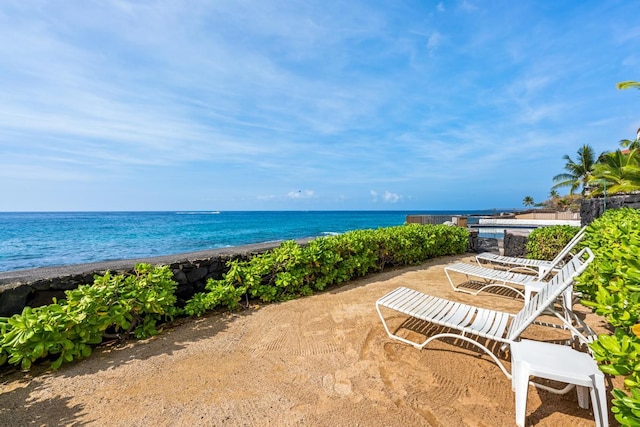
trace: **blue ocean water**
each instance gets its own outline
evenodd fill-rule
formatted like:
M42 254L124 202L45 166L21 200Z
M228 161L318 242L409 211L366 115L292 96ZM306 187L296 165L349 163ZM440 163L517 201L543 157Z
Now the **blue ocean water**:
M266 242L319 236L352 230L392 226L404 224L407 214L467 215L492 213L487 211L423 211L419 212L399 211L338 211L288 212L280 211L258 212L66 212L0 213L0 272L31 268L77 264L102 261L141 258Z

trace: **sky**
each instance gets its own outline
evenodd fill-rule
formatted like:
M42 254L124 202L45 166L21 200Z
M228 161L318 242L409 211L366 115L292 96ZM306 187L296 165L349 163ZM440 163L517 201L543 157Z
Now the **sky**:
M581 145L590 144L597 153L618 148L621 139L633 139L640 124L640 90L617 90L616 82L640 79L640 0L481 1L477 0L446 1L206 0L2 0L0 10L0 211L296 210L459 210L520 208L526 195L538 202L548 199L554 176L563 172L565 153L574 158Z

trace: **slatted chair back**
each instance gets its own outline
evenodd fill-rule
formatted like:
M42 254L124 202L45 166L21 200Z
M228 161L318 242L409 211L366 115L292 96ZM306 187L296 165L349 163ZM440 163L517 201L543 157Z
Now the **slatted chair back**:
M539 278L543 278L552 270L562 263L562 262L571 252L574 248L582 239L584 237L587 226L583 226L578 232L564 247L549 264L549 266L540 268Z
M535 295L530 300L517 314L509 326L509 330L506 337L510 340L516 340L525 329L534 322L539 315L554 304L557 299L565 292L571 289L575 278L581 274L588 266L594 258L593 252L588 248L584 248L573 256L547 284Z

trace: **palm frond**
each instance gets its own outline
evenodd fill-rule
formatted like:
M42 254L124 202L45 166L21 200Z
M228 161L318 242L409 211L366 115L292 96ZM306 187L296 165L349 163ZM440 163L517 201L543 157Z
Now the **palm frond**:
M640 82L630 81L624 81L616 84L617 89L621 89L620 90L633 88L640 89Z

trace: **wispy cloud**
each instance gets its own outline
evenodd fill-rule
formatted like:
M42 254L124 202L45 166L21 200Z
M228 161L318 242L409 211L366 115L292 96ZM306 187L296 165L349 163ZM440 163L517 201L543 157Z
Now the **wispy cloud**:
M427 48L431 51L435 50L436 49L440 46L442 39L442 35L438 32L436 31L429 36L427 43Z
M473 12L479 9L478 8L478 7L470 1L464 0L460 3L460 9L461 9L467 12Z
M396 203L404 197L396 193L388 192L390 191L385 191L384 195L383 196L383 200L388 203Z
M634 28L622 32L616 24L640 11L637 4L538 7L535 2L521 2L509 8L464 0L420 6L405 2L383 5L360 1L327 4L319 1L257 2L243 0L225 3L109 0L74 4L46 1L37 2L6 2L0 5L0 99L0 185L9 189L7 209L21 209L23 199L38 200L42 194L35 182L48 180L47 194L68 194L67 186L79 182L99 183L115 193L140 182L155 194L194 191L193 200L201 200L205 188L209 200L227 200L219 209L287 209L305 203L316 208L363 208L375 203L421 208L436 202L443 207L467 190L475 195L468 208L477 206L490 181L494 199L521 202L523 194L513 194L511 182L529 183L546 196L551 177L562 167L562 155L589 141L599 152L627 137L638 97L624 96L614 89L616 81L632 79L639 62ZM170 206L171 197L148 209L196 209L203 206ZM42 204L41 209L65 208ZM30 188L28 194L11 188ZM90 209L105 209L109 206L86 206Z
M315 194L313 190L300 190L296 191L288 192L287 196L292 199L299 199L310 198L315 197Z
M386 190L381 194L374 190L370 190L369 194L371 195L371 202L376 203L380 200L384 203L389 203L393 204L398 202L404 198L402 195L395 193Z

